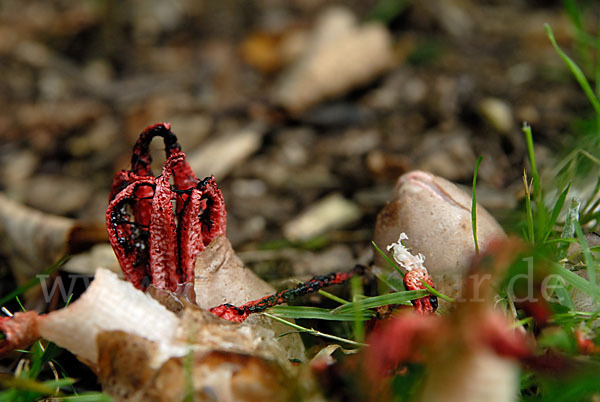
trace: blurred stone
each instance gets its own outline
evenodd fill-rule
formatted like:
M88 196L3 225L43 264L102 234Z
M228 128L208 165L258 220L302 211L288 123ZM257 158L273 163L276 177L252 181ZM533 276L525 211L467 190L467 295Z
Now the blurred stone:
M281 43L283 39L281 34L266 32L256 32L246 37L240 46L242 57L246 63L265 74L270 74L276 72L281 68L284 62L280 51L281 47Z
M466 132L458 131L445 134L426 134L424 141L417 151L417 156L415 164L416 168L427 171L451 180L463 180L471 177L475 166L476 158Z
M67 75L56 72L58 71L47 70L43 70L38 79L38 88L41 98L51 100L65 100L72 97L73 90L70 79Z
M94 190L90 183L83 180L79 180L63 176L40 174L32 177L26 196L26 202L33 207L41 210L47 212L62 216L70 215L84 208L86 204L89 200Z
M21 189L25 186L27 181L34 172L39 162L39 156L30 150L22 150L9 154L2 162L2 171L3 169L2 180L3 184L10 194L15 188Z
M87 63L82 72L84 78L88 84L96 88L102 87L110 84L114 76L114 72L111 66L107 60L99 59L94 59Z
M358 105L352 102L333 102L319 105L307 111L302 117L302 122L324 128L354 126L359 125L364 125L375 120L375 114L369 109Z
M294 241L305 240L325 233L330 230L339 229L354 223L360 219L362 212L356 204L346 199L340 193L334 193L329 195L312 205L298 217L285 224L283 231L286 238Z
M236 179L231 184L231 190L234 196L242 198L252 198L262 196L266 194L267 188L265 184L262 180L256 179Z
M206 114L194 113L177 114L168 119L180 143L185 150L192 151L198 147L202 147L204 142L209 135L214 120Z
M380 144L380 134L378 130L372 129L349 128L336 135L323 136L319 138L316 146L318 154L323 154L343 157L360 156L364 155Z
M410 162L407 157L399 154L393 154L384 152L379 150L376 150L368 153L366 160L366 166L370 173L377 178L390 179L396 178L405 173L410 168Z
M374 22L358 28L354 17L346 8L331 8L321 15L317 22L306 49L301 58L282 76L273 96L274 101L293 113L300 114L318 102L339 96L358 86L365 84L389 68L392 61L390 33L384 27Z
M67 146L71 154L76 157L81 157L92 154L99 154L108 150L116 139L119 133L119 128L117 122L112 118L107 116L97 121L84 135L71 137L67 142Z
M506 74L512 85L522 85L530 81L535 78L536 72L534 67L531 63L527 62L523 62L516 64L509 69Z
M62 270L72 273L74 273L93 276L98 268L106 268L123 278L123 276L121 268L117 260L111 245L108 243L95 244L90 250L85 252L71 256L71 257L62 268Z
M497 98L485 98L480 101L477 108L484 120L500 133L508 134L514 129L514 118L512 110L509 104L502 100Z
M346 245L339 244L329 247L322 251L314 253L308 253L302 254L292 262L294 275L308 277L316 275L320 275L327 274L331 272L348 271L355 265L354 256L351 249Z
M60 101L52 101L24 104L19 108L16 117L19 124L30 138L34 147L38 142L37 135L43 133L51 137L62 134L67 130L84 127L106 113L107 111L103 104L99 101L89 98L79 98ZM45 144L44 140L39 143Z
M201 148L194 152L189 152L187 160L191 167L198 177L202 177L213 175L219 180L221 180L230 173L233 168L242 162L255 152L260 147L264 133L262 129L258 127L249 126L236 132L210 139Z
M480 178L478 178L476 192L477 190L477 202L486 209L494 211L505 210L514 210L517 206L517 199L514 193L503 188L499 190L488 186L480 182ZM472 186L462 185L457 185L461 190L467 194L472 193Z
M405 233L409 238L403 242L415 256L419 252L425 256L425 264L438 290L454 298L459 294L463 281L463 276L468 270L471 258L475 253L471 216L472 198L446 179L421 171L412 171L399 178L393 191L391 201L378 213L373 241L382 249L393 243L397 242L401 233ZM501 226L483 207L477 204L477 238L480 249L484 249L493 239L502 238L506 236ZM387 266L382 256L375 252L375 263L381 267Z
M473 7L469 2L458 0L423 0L414 5L415 10L413 12L421 24L430 25L437 25L445 32L456 38L466 38L471 35L475 27L474 21L470 14L473 10L469 9Z
M42 44L38 42L28 41L23 41L18 44L15 50L15 55L17 59L25 63L33 66L39 68L45 67L49 63L50 57L50 51L47 47Z

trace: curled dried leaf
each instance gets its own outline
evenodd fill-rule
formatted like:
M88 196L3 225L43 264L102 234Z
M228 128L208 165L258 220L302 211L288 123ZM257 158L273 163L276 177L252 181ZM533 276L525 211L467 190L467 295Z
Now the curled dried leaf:
M346 8L332 8L322 15L310 38L303 55L283 76L274 94L275 101L293 113L301 113L322 100L341 95L356 87L367 83L389 68L392 60L390 35L384 26L377 23L370 23L358 27L354 17Z
M247 268L235 254L228 239L224 236L219 236L210 243L197 257L195 269L194 289L196 297L196 303L200 308L208 309L226 303L239 306L247 302L275 293L275 289L257 276L254 272ZM304 360L304 347L298 334L290 334L278 339L286 349L290 358ZM252 325L260 326L273 330L276 336L289 332L289 328L260 315L250 315L247 321Z
M73 254L89 248L93 244L107 241L106 231L103 225L83 222L42 212L10 200L4 196L0 194L0 236L3 240L0 244L3 254L7 256L14 274L20 282L41 273L60 257L66 253Z

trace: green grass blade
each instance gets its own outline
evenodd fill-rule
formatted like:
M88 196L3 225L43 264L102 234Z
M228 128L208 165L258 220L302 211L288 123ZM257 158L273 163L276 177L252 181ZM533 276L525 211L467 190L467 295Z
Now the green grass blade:
M526 142L529 160L530 161L532 177L534 198L540 196L540 179L537 167L535 156L533 138L532 130L530 124L524 123L522 127L522 130L525 135Z
M596 182L594 189L591 194L587 201L585 203L582 208L582 210L584 214L590 212L592 212L594 208L592 206L595 198L598 194L600 190L600 176L599 176ZM597 199L596 202L598 201ZM590 209L591 206L592 208Z
M548 37L551 41L552 45L563 61L568 67L590 102L597 116L600 116L600 103L584 74L577 64L558 46L552 31L549 25L545 24L545 29Z
M559 196L555 204L550 217L549 226L544 237L544 242L546 242L552 232L554 226L563 207L570 188L571 183L569 183Z
M561 239L571 239L575 237L575 223L578 222L579 217L580 203L576 198L573 198L570 206L566 216L565 223L563 230L561 234ZM565 243L560 246L558 251L557 258L559 261L567 256L568 248L568 244Z
M403 278L404 274L400 268L397 265L384 251L379 248L377 244L373 241L371 243L379 254L387 261L389 265L395 269Z
M328 292L321 289L317 292L321 295L333 301L335 301L341 304L347 304L350 302L337 296L329 292Z
M375 276L385 284L392 290L395 292L407 291L406 290L403 280L397 277L393 273L387 274L382 272L380 273L375 273Z
M361 309L368 309L391 304L403 304L410 305L410 301L413 300L424 297L430 294L428 290L410 290L412 291L399 292L366 298L359 302ZM353 312L357 303L353 302L339 307L331 311L332 314L338 314L342 313Z
M600 302L600 289L585 279L570 271L566 269L559 264L555 263L550 263L548 269L551 274L555 274L561 277L569 284L591 296L597 301Z
M341 342L346 343L357 346L367 346L367 344L362 343L347 339L324 333L313 329L309 329L288 321L284 319L268 313L264 312L261 314L281 323L296 329L302 332L305 332L315 336L318 336Z
M575 222L575 229L577 238L582 248L587 269L588 275L588 279L591 284L595 286L597 285L596 276L596 263L590 251L587 241L579 224L579 222Z
M64 386L72 384L76 381L70 378L54 380L44 382L40 382L30 378L8 376L0 378L0 382L4 387L25 392L29 392L36 393L40 395L54 395L57 386Z
M109 395L99 392L90 392L88 393L83 393L78 395L68 396L64 396L57 399L57 400L62 401L85 402L112 402L113 400Z
M22 294L31 288L41 283L37 277L33 278L26 283L2 298L0 301L0 306L5 304L17 296ZM42 273L42 275L49 275L60 268L62 266L69 260L70 256L64 256L57 261Z
M369 20L373 20L380 21L385 24L388 24L396 18L410 5L411 1L409 0L379 0L370 12L367 18Z
M455 299L444 294L443 294L435 289L425 282L425 280L421 280L422 283L429 292L435 296L439 298L448 302L453 303L456 301Z
M19 296L15 296L15 299L19 306L21 310L21 311L25 312L26 310L22 303L21 302Z
M44 381L43 384L49 387L54 387L52 388L61 387L72 385L78 381L74 378L70 378L66 377L68 378L53 379L53 380Z
M356 316L354 311L337 314L332 314L330 309L306 306L274 306L268 310L271 313L282 318L301 319L314 319L336 321L355 321ZM364 321L373 317L374 313L368 310L363 310L358 312L360 313L359 318Z
M482 161L483 157L484 156L480 156L476 162L475 168L473 176L472 191L472 199L471 214L472 226L473 238L475 246L475 250L476 254L479 254L479 247L477 237L477 228L476 207L477 203L476 184L478 173L479 167Z
M583 31L583 25L580 12L574 0L563 0L563 6L573 25L577 31Z
M353 321L354 339L359 342L363 342L365 337L365 332L364 323L362 319L362 314L360 314L364 311L362 308L363 297L362 278L358 277L353 277L351 280L351 284L352 298L354 306L353 311L354 320Z
M533 243L535 240L534 221L532 209L531 204L531 197L530 186L527 180L526 174L524 171L523 177L523 181L525 193L526 218L527 222L527 232L524 233L525 236L530 243Z

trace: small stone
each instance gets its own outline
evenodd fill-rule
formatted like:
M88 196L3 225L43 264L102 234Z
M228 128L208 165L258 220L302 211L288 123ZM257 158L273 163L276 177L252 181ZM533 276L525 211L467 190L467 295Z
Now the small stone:
M39 162L39 157L33 152L29 150L22 150L10 154L2 164L3 168L3 178L2 180L7 190L10 191L14 188L18 189L24 186L25 181L30 178Z
M347 226L359 220L362 214L360 208L354 203L346 199L340 193L335 193L327 196L308 208L305 212L285 225L283 230L286 238L293 241L306 240L325 233L330 230L339 229Z
M393 243L397 242L401 233L405 233L408 237L405 244L413 254L422 253L425 257L425 264L434 282L436 288L443 293L454 297L459 294L463 281L463 276L467 271L471 258L476 253L473 237L471 215L472 198L450 182L426 172L414 171L400 177L393 192L393 198L378 215L375 230L374 241L382 249ZM483 207L477 204L477 236L479 248L484 249L494 238L502 238L506 236L501 226ZM387 266L382 257L376 253L374 262L381 267Z
M122 271L111 245L107 243L95 244L89 251L72 256L66 264L61 268L65 271L76 274L87 275L91 275L93 276L98 268L105 268L115 273L121 277L123 276Z
M73 214L82 209L90 199L93 193L93 187L87 181L62 176L46 175L37 175L32 178L26 197L27 203L33 207L51 213L62 216Z
M367 83L390 67L392 59L391 44L391 36L385 27L376 23L371 23L357 27L354 16L345 8L332 8L325 12L319 20L308 42L304 53L284 74L276 88L273 96L275 101L294 114L301 114L312 106L323 100L333 98L344 94L356 87Z
M485 98L479 102L478 108L479 112L486 122L499 132L505 134L511 132L514 127L514 119L511 107L503 100L496 98Z
M414 165L419 169L424 170L443 177L450 180L464 180L471 177L476 161L476 157L467 133L462 131L457 131L447 134L436 133L428 134L419 150L417 150L417 159Z
M237 132L227 135L215 138L207 142L203 147L196 151L188 154L187 160L193 171L200 177L213 175L219 180L221 180L230 173L233 168L242 162L259 149L262 141L263 131L254 127L248 127Z

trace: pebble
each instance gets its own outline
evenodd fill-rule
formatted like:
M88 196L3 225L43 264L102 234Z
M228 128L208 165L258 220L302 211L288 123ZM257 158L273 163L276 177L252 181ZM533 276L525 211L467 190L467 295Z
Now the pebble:
M198 177L204 177L212 174L219 180L221 180L230 173L233 168L241 163L258 150L262 142L264 131L257 126L252 125L230 134L209 139L204 146L196 151L189 153L187 160L191 167Z
M493 128L497 131L504 134L509 133L514 129L514 117L512 109L508 103L503 100L496 98L484 98L479 103L477 108L482 118Z
M107 243L101 243L95 245L88 251L72 256L66 264L61 268L64 270L71 273L86 275L94 275L98 268L106 268L122 277L123 276L122 271L111 245Z
M472 176L476 161L476 157L469 140L467 133L458 130L451 133L436 133L428 134L417 152L417 158L415 165L418 169L430 172L436 175L439 175L449 180L465 180Z
M40 174L31 178L26 197L27 204L35 208L51 213L62 216L67 216L77 212L89 201L94 191L92 185L86 181L62 176Z
M283 231L286 238L293 241L306 240L325 233L331 230L340 229L358 221L362 214L360 208L353 202L348 200L338 193L333 193L318 201L301 214L301 215L285 224Z
M353 15L346 8L330 8L320 17L303 54L282 76L274 92L273 97L276 103L281 105L293 114L301 114L314 105L325 99L330 99L343 94L354 88L367 83L390 67L392 62L391 37L386 28L379 24L373 23L357 26Z

